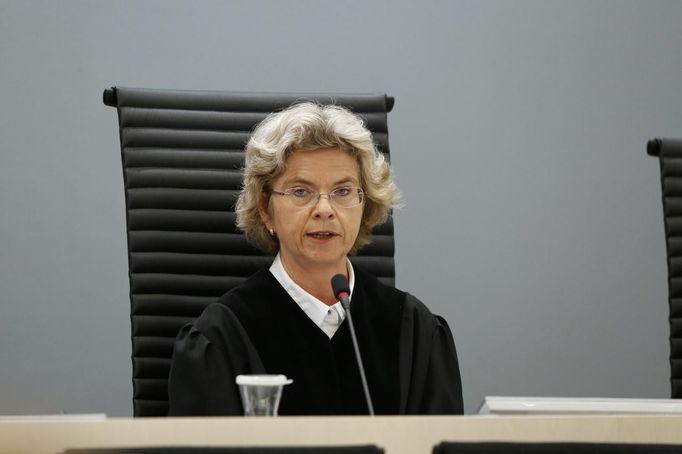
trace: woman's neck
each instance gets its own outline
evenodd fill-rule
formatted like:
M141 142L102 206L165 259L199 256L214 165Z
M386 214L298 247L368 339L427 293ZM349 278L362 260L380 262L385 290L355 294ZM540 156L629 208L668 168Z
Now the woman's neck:
M348 277L347 265L345 260L340 264L334 266L322 267L317 267L314 271L308 270L298 266L294 263L285 262L284 258L280 254L280 259L285 270L289 276L293 281L307 292L327 305L330 306L334 304L338 301L333 292L331 285L331 278L337 274L342 274Z

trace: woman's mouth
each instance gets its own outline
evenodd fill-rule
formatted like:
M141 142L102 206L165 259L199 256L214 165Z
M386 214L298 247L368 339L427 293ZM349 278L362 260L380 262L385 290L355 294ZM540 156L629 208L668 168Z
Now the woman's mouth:
M322 240L329 239L338 236L338 234L334 232L330 231L317 231L313 232L310 232L306 235L315 239Z

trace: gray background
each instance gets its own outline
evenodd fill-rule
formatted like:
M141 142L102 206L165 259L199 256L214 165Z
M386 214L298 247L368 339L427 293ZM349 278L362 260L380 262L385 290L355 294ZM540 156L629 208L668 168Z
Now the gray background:
M459 352L467 413L475 411L484 395L669 397L666 267L658 163L644 154L647 138L682 135L682 1L449 1L445 2L347 1L2 1L0 8L0 413L106 412L111 415L132 414L127 266L122 182L115 110L101 105L101 91L110 85L188 89L331 92L388 92L398 100L389 118L394 168L406 205L397 215L397 285L417 295L451 322Z

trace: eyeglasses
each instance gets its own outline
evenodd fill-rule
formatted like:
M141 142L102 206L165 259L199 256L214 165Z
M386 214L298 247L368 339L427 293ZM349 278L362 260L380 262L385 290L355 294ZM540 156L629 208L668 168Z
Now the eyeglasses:
M364 196L364 192L361 188L355 187L341 187L336 189L329 193L317 193L303 187L295 187L287 189L283 192L272 190L271 193L277 195L286 196L289 201L295 206L300 207L305 207L313 205L317 203L321 196L327 196L331 204L338 207L345 208L351 208L359 205L363 202Z

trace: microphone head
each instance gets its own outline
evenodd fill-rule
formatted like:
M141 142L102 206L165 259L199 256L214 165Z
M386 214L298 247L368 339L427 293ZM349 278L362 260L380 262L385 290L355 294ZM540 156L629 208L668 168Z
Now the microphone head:
M350 294L350 289L348 281L346 277L342 274L338 274L333 276L331 280L331 284L335 297L340 299L340 295L345 293L348 297Z

